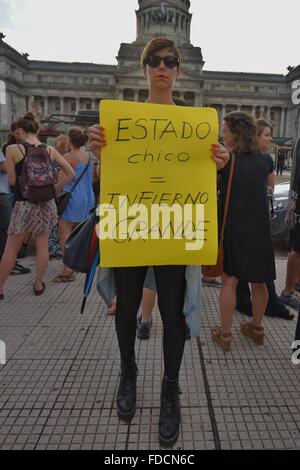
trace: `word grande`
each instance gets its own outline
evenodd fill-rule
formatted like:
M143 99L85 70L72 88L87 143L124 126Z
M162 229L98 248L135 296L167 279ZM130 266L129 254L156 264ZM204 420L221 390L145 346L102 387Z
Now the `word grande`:
M191 204L187 204L183 207L179 204L175 204L171 206L166 205L152 204L149 208L142 204L135 204L128 206L128 201L127 197L123 195L119 197L119 203L118 212L114 205L110 204L101 204L97 211L99 218L99 223L97 229L98 237L102 240L110 239L116 242L138 240L180 240L184 239L190 241L185 243L185 251L194 251L203 249L206 239L204 238L206 230L205 226L208 222L204 218L205 207L202 203L195 206Z

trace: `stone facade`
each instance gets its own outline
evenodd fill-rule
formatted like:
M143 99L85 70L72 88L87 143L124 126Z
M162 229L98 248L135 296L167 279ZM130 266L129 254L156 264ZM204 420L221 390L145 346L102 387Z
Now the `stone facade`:
M218 110L220 123L224 114L235 109L252 113L257 117L262 116L273 123L275 137L294 138L300 134L300 107L291 102L291 87L293 82L300 78L300 66L290 69L286 75L263 74L207 71L203 69L204 63L201 48L193 46L190 41L190 30L192 18L189 0L139 0L139 8L136 12L137 22L137 31L136 40L130 44L122 43L117 56L117 65L101 65L86 63L72 63L37 61L30 61L27 54L21 54L4 42L4 36L0 33L0 81L6 85L5 103L0 104L0 124L6 127L26 109L33 109L41 118L54 113L75 113L82 109L91 110L97 109L100 99L119 99L143 101L147 98L147 86L139 64L139 59L145 43L153 37L164 36L173 39L180 49L183 58L181 75L177 82L174 95L183 99L191 106L212 106Z

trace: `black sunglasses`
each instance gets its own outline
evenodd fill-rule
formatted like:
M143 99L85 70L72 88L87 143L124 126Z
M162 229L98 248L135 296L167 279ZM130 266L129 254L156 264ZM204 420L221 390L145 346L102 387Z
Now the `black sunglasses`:
M172 68L178 67L180 62L178 57L174 56L170 56L162 57L155 55L150 55L145 58L145 65L149 65L149 67L154 68L160 67L161 61L163 61L164 65L169 69L174 69Z

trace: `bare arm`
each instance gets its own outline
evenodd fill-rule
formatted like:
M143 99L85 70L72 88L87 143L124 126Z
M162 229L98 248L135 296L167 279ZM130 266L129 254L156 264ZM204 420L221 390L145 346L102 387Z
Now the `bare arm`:
M0 172L5 173L7 173L7 165L6 161L2 162L0 164Z
M7 174L8 182L10 186L14 186L16 182L15 160L16 156L16 146L12 145L14 146L9 146L6 151L6 160Z
M55 187L56 189L57 194L62 191L63 187L70 183L73 179L75 177L75 173L72 167L55 149L51 148L51 156L54 162L55 161L59 165L63 173L62 177L59 177L59 180Z

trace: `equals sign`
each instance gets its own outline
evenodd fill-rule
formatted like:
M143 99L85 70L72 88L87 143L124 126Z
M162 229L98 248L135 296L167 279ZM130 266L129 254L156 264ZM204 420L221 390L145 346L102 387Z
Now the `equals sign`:
M166 181L164 177L151 177L150 179L150 183L166 183Z

